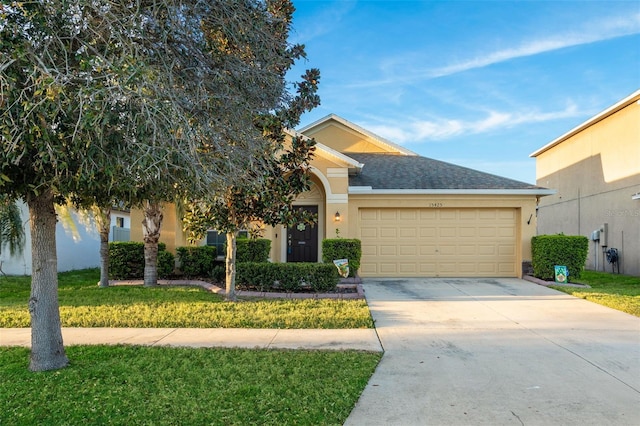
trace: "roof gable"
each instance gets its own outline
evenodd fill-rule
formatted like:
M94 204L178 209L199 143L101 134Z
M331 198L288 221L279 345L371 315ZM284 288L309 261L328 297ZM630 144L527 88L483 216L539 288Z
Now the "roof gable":
M336 151L346 154L357 152L383 153L399 155L418 155L413 152L381 137L365 129L334 114L331 114L299 130L298 132L312 138Z

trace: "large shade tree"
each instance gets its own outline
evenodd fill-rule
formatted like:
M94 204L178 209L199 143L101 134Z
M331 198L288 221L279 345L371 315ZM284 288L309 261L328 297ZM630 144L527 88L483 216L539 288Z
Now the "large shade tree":
M294 9L291 2L280 0L258 1L219 1L197 1L187 6L183 3L168 4L166 10L167 24L176 29L165 44L172 58L178 58L179 80L172 89L171 96L187 108L190 114L190 131L201 136L202 142L198 157L204 168L214 175L206 187L193 188L198 182L191 179L167 180L140 186L136 198L130 201L131 205L142 208L144 218L142 226L145 249L145 264L144 281L146 286L157 284L157 250L163 216L162 207L165 202L175 202L176 194L187 193L194 197L206 198L212 193L223 191L231 183L253 178L244 173L247 164L262 163L268 137L264 135L263 129L254 125L255 118L291 104L285 75L295 62L305 54L302 46L289 44L288 40ZM164 56L155 59L167 61Z
M219 35L232 28L231 40L255 29L247 23L258 22L257 30L275 33L287 27L293 9L288 1L199 1L42 0L3 3L0 15L0 134L2 145L0 153L0 191L12 199L24 198L29 208L32 246L32 287L29 305L32 329L30 369L38 371L64 367L68 362L63 345L57 295L57 271L54 203L69 200L80 206L95 203L103 207L113 196L126 201L157 200L166 197L167 188L175 189L188 183L194 194L217 185L236 169L237 159L246 157L247 144L228 145L227 131L244 128L254 117L244 113L248 100L261 100L264 108L272 107L274 97L282 96L282 81L261 69L287 68L293 51L262 36L263 52L275 52L260 62L243 49L234 54L227 49L227 40ZM220 45L212 50L212 40ZM261 12L266 18L255 20Z
M293 226L302 223L315 224L315 219L306 210L297 208L293 205L296 197L310 188L311 179L309 169L315 146L315 141L289 130L298 125L301 114L319 105L320 100L317 94L319 71L313 68L302 75L302 81L295 84L297 94L290 102L272 113L259 115L255 120L255 127L262 135L255 141L263 148L260 161L247 160L245 169L238 179L222 190L215 192L204 198L187 197L184 202L183 227L191 243L202 240L210 228L226 234L226 299L236 301L235 280L236 239L239 231L248 229L257 224Z

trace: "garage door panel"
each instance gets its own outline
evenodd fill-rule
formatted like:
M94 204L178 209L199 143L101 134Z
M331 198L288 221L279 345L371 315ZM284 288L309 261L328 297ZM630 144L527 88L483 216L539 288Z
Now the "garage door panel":
M454 221L458 219L458 217L457 210L447 209L440 209L442 210L437 210L437 218L442 221Z
M516 272L514 265L511 263L499 263L498 266L498 272L501 274L515 274Z
M361 238L366 238L364 239L371 238L377 238L378 236L378 228L368 227L362 227L361 230Z
M437 234L437 229L434 227L427 227L421 226L420 229L419 237L422 239L429 238L435 238Z
M515 245L501 245L499 246L498 247L498 254L501 256L516 256Z
M434 209L420 209L419 212L419 218L421 221L425 221L434 220L436 219L438 215L437 216L438 211Z
M379 216L380 220L385 221L397 221L398 219L398 212L397 210L389 209L382 209L384 210L380 210Z
M483 238L495 238L496 234L496 227L494 226L482 226L478 228L478 237Z
M479 263L478 264L478 268L477 268L479 273L485 275L497 275L498 273L498 269L496 263L491 263L481 262Z
M478 249L477 245L466 245L462 244L458 246L458 251L459 255L464 256L476 256L478 251Z
M436 276L437 272L437 263L433 262L428 262L422 261L418 264L419 266L419 270L421 275L426 276Z
M495 220L497 217L497 211L495 210L478 210L478 219L483 220Z
M380 212L376 209L361 209L360 212L360 217L361 221L377 221L378 219L378 212Z
M489 245L479 244L478 247L478 251L477 253L482 256L482 255L487 256L495 256L497 252L497 248L493 245Z
M458 254L457 251L457 247L452 245L441 245L438 250L438 254L441 256L445 256L450 255L454 256Z
M401 274L413 274L417 273L417 263L415 263L401 262L398 269Z
M398 236L398 228L384 227L379 229L379 232L380 238L391 238L396 239Z
M392 263L380 263L379 268L381 274L396 274L398 271L398 264L394 262Z
M403 209L362 209L359 214L363 254L361 271L364 276L517 276L515 263L517 259L516 209ZM369 263L376 265L366 268Z
M457 235L457 227L444 226L438 229L438 235L441 237L446 237L444 238L451 237L456 237Z
M477 268L477 263L475 262L460 262L458 265L458 270L463 273L470 274L472 274L476 272Z
M498 230L498 236L502 237L511 238L515 236L515 230L514 228L506 227L499 227Z
M379 252L380 256L397 256L398 253L397 246L393 245L383 245L379 246Z
M418 252L417 246L413 245L403 245L399 246L399 254L402 256L415 256L419 253Z
M404 209L399 211L398 217L402 220L407 220L414 221L418 219L418 210L416 209Z
M476 227L468 226L462 226L458 228L459 230L459 236L462 238L475 238L477 234L477 229Z
M377 256L379 253L379 247L375 245L362 245L362 256L368 257L371 256Z
M413 227L403 227L399 229L399 236L404 239L406 240L407 239L411 240L412 239L416 239L417 235L418 235L417 228Z

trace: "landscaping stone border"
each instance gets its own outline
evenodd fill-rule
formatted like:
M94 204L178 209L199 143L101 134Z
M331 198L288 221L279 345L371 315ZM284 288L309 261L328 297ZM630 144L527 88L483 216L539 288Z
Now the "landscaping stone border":
M540 285L547 287L552 286L559 286L585 288L590 288L590 286L585 284L579 284L571 283L563 284L557 283L553 281L547 281L531 276L527 275L523 275L523 279L534 283Z
M364 299L364 291L359 277L342 279L337 288L350 288L355 289L355 292L347 293L300 293L262 292L235 290L238 297L248 297L280 299ZM163 286L198 286L208 291L218 294L225 295L226 293L225 289L204 281L198 280L158 280L158 285ZM134 285L139 286L143 285L144 280L109 280L109 286L115 286Z

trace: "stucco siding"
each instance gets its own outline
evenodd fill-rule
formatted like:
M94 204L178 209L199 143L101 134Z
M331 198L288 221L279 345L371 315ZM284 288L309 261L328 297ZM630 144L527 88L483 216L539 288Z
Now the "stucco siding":
M640 108L638 95L626 104L614 108L610 114L588 123L550 146L536 153L537 184L557 190L556 194L541 199L538 214L538 234L564 233L570 235L582 235L590 237L592 232L608 224L608 240L606 246L601 242L591 242L586 268L611 271L611 266L603 262L603 249L616 247L620 253L620 272L633 275L640 275L640 201L631 197L640 191Z

